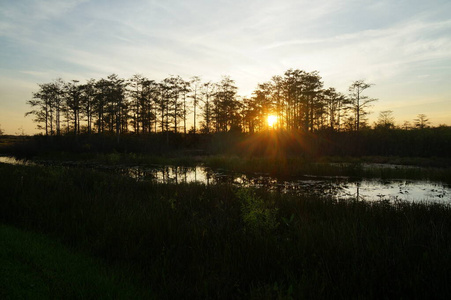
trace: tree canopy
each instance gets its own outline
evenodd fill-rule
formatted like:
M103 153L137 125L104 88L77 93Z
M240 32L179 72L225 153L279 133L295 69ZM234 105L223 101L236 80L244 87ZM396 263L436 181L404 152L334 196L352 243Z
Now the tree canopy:
M201 132L206 133L232 131L257 132L270 128L311 132L321 130L346 131L359 130L365 123L370 103L376 100L361 94L372 85L360 80L353 82L349 88L350 93L347 97L332 87L326 88L318 71L309 72L297 69L289 69L283 75L273 76L269 81L258 84L251 97L240 97L234 80L225 75L218 83L204 82L197 76L186 80L178 76L171 76L158 82L137 73L128 79L120 78L116 73L98 80L90 79L83 83L73 80L67 82L60 78L49 83L39 84L39 88L27 102L32 108L26 115L32 115L38 129L43 130L46 135L59 135L63 133L104 133L108 132L116 134L131 132L136 134L158 132ZM271 116L271 125L268 124L268 116Z

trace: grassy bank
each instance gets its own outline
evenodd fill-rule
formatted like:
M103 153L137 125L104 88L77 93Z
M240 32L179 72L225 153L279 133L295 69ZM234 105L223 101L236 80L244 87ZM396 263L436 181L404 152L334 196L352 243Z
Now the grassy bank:
M154 291L158 298L256 298L446 298L451 296L450 276L451 260L451 208L439 205L425 205L409 203L369 203L354 201L336 201L319 197L271 194L256 190L241 189L227 185L207 186L196 184L155 184L147 182L136 182L128 178L84 170L57 167L15 166L0 164L0 186L2 193L0 204L0 222L40 232L59 240L68 247L86 252L115 268L123 268L144 280L137 282L142 288Z
M86 255L74 252L54 240L52 240L41 234L23 231L13 227L0 224L0 279L0 299L138 299L151 298L151 293L135 288L130 278L126 278L124 273L112 269Z

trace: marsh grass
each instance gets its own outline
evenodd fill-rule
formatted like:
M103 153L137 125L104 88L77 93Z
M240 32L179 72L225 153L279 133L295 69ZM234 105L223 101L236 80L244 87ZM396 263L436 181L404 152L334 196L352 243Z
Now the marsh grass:
M89 256L72 251L63 245L40 234L32 232L27 232L10 226L0 225L0 237L1 241L0 248L0 273L1 281L0 298L5 299L147 299L152 298L150 291L140 290L135 287L133 281L123 273L112 269Z
M112 266L126 270L142 280L136 281L143 287L154 291L158 298L219 298L223 299L242 298L446 298L451 295L451 255L451 207L435 204L426 205L398 202L391 204L384 202L339 201L317 196L299 196L238 188L230 185L172 184L158 184L147 182L137 182L129 178L87 170L56 167L16 166L0 164L0 185L1 193L0 222L44 233L71 248L86 252Z

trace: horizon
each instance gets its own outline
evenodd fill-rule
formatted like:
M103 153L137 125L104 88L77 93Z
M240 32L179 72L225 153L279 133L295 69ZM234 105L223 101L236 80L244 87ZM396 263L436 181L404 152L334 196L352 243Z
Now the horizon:
M451 125L451 88L448 81L451 76L451 19L447 13L451 8L449 1L416 1L405 3L356 1L351 4L329 0L314 5L306 1L222 1L213 3L199 0L179 2L133 1L134 2L76 0L63 2L54 0L29 2L6 1L1 4L0 33L1 54L0 59L0 128L7 134L16 134L21 127L27 135L39 133L30 117L23 117L29 109L26 103L38 89L38 84L49 82L60 77L67 81L75 79L83 83L90 78L99 79L116 72L122 79L138 74L160 81L171 75L179 75L186 80L193 76L199 76L205 81L219 82L221 75L228 75L236 84L240 96L249 97L258 84L263 83L291 68L319 72L325 87L334 87L339 92L346 94L353 81L362 79L374 84L365 94L378 100L371 109L370 124L374 122L381 111L392 110L397 125L414 120L418 114L425 114L434 126L441 124Z

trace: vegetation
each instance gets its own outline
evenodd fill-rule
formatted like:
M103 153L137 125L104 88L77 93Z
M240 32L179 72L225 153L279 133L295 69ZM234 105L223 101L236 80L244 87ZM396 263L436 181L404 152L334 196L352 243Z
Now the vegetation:
M276 129L314 131L328 129L339 131L348 130L358 130L367 125L365 117L368 113L369 103L374 101L361 93L371 86L362 80L354 82L348 90L352 93L347 98L332 88L325 89L318 71L309 72L289 69L281 76L274 76L271 81L258 85L251 98L242 98L237 95L237 88L234 81L225 75L219 83L202 83L198 76L187 81L178 76L171 76L158 83L141 75L134 75L129 80L121 79L115 73L101 80L90 79L84 85L75 80L67 83L60 78L50 83L39 84L39 90L33 94L33 99L26 101L33 109L25 114L32 115L40 130L47 135L58 135L71 132L76 135L82 133L114 133L118 135L129 132L141 134L171 131L177 133L181 131L186 135L189 131L196 133L200 123L200 132L205 133L234 131L253 132L265 130L269 127ZM268 115L274 118L270 127L267 122ZM187 128L188 124L192 124L192 129Z
M340 201L309 195L283 195L222 185L207 186L198 184L156 184L148 182L137 182L129 178L85 170L56 167L18 166L0 164L0 186L2 193L0 204L0 222L24 229L40 232L63 243L74 251L82 251L116 268L133 273L137 285L154 292L157 298L257 298L448 298L451 294L450 279L451 223L451 207L435 204L427 205L399 202L392 204L381 202Z
M356 124L352 124L355 130L359 131L361 123L362 123L361 119L363 119L368 113L367 108L369 107L370 103L378 100L373 98L369 98L366 96L362 95L364 90L368 89L372 85L367 83L362 80L357 80L348 88L351 93L350 101L351 103L351 108L355 116L354 119Z
M0 149L2 153L31 158L39 155L63 152L74 153L110 153L115 152L165 156L183 153L190 155L210 155L215 154L236 155L242 157L249 157L262 156L272 158L301 157L305 158L316 159L326 156L350 157L373 156L416 158L415 157L448 159L451 152L451 131L450 127L427 128L420 130L386 129L382 126L375 129L358 132L344 132L320 131L313 133L298 131L289 131L275 130L256 133L241 133L235 132L208 134L188 134L162 133L141 135L123 134L119 142L116 136L107 134L81 135L19 137L14 139L7 137L0 139L5 142Z
M0 298L5 299L117 299L135 299L150 298L151 294L147 291L137 289L130 277L126 279L125 274L111 268L81 253L75 253L59 243L41 234L22 231L10 226L0 225L0 237L1 241L0 248L0 276L2 280L0 284Z
M68 82L58 79L50 83L40 84L39 89L27 103L33 108L25 114L34 116L34 120L45 135L6 151L15 155L30 157L47 152L100 153L144 153L155 155L184 151L197 151L206 154L229 154L247 157L258 155L282 157L299 156L314 158L326 156L387 156L410 157L448 157L451 152L451 129L446 126L431 128L427 115L421 114L414 120L415 130L406 121L401 128L396 128L391 110L382 111L372 130L369 126L367 118L371 104L377 100L364 94L372 85L362 80L354 81L349 88L350 95L346 96L331 88L325 89L319 73L289 69L281 76L275 76L268 82L258 85L251 98L242 98L237 95L237 87L232 79L225 77L218 83L203 83L198 76L187 81L178 76L171 76L158 83L141 75L135 75L126 81L115 74L99 80L92 79L81 85L76 81Z
M450 278L451 222L451 206L381 201L370 202L336 200L316 194L278 194L226 185L178 184L156 184L80 168L67 168L60 166L15 166L0 164L0 223L44 234L75 253L85 253L94 260L130 277L130 287L112 289L111 296L134 293L139 297L147 290L157 298L257 298L446 298L451 296ZM397 129L391 111L382 111L373 129L369 127L366 116L374 99L362 94L372 85L360 80L351 84L348 97L331 88L325 89L317 71L287 70L283 76L275 76L268 82L259 85L251 98L239 98L234 81L224 76L219 83L204 83L197 76L188 81L174 75L159 82L137 75L125 81L114 74L99 80L91 79L84 84L59 80L39 85L39 89L27 103L33 108L27 114L32 116L44 134L28 137L1 137L0 153L32 159L104 163L109 165L126 164L165 164L188 165L203 163L209 166L243 172L264 172L276 176L322 175L391 178L396 177L450 181L451 128L446 126L431 128L429 120L421 113L414 122L415 129L408 123ZM429 168L364 168L363 162L409 164ZM22 264L21 255L37 265L35 253L16 251L2 253L3 257L19 253L13 264ZM58 294L75 287L62 282ZM22 233L6 226L6 232L19 237ZM74 276L84 283L78 268ZM92 276L109 283L94 271Z

